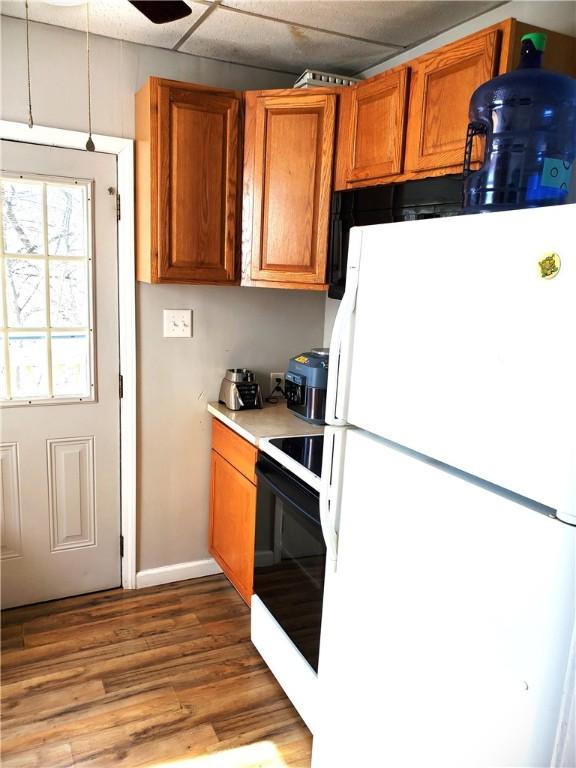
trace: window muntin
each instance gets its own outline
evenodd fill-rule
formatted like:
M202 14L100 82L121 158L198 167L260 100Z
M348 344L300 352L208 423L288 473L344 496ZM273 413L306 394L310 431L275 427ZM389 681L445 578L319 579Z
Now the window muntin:
M0 178L0 212L1 226L0 249L0 405L43 404L94 400L92 261L91 185L90 181L2 174Z

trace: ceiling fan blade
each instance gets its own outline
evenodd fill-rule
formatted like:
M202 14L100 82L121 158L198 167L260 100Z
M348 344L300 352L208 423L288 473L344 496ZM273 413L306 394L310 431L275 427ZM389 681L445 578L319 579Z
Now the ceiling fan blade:
M182 0L129 0L129 2L151 21L156 24L162 24L174 21L185 17L191 14L191 8Z

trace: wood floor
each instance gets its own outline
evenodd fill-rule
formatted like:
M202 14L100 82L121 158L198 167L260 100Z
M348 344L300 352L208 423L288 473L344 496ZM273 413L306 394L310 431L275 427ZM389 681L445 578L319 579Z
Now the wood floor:
M249 610L222 575L135 591L114 590L6 611L2 615L2 768L135 768L142 765L152 768L310 768L311 736L249 640Z

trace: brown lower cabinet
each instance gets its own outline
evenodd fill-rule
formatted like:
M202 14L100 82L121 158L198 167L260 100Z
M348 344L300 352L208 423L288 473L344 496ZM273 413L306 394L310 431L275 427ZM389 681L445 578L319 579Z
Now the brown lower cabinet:
M256 495L256 484L255 467L258 449L214 418L212 428L212 440L209 551L246 603L250 605L253 577Z

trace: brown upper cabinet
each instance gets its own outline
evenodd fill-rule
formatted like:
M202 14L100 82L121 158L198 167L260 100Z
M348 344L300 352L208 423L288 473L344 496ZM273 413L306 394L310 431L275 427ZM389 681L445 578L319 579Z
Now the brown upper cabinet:
M576 76L576 39L508 19L350 87L239 92L151 77L136 96L136 191L137 279L152 283L216 283L242 285L325 290L331 188L338 190L455 173L462 170L470 97L478 86L495 75L512 70L519 61L521 36L530 31L545 31L549 38L543 66ZM472 168L478 168L484 150L480 140L473 147Z
M242 93L151 77L136 95L136 180L137 280L153 283L239 283L239 235L242 149L241 132Z
M471 95L477 87L497 74L500 48L499 41L500 32L496 29L491 29L446 46L416 60L412 67L412 79L405 167L406 171L423 171L462 165L468 120L468 109ZM479 144L472 160L479 160Z
M246 93L242 252L243 256L242 284L291 288L325 290L330 200L331 195L337 91L330 89L259 91Z
M500 62L500 74L515 69L520 60L521 38L526 34L532 32L544 32L547 37L547 44L543 59L544 68L576 77L576 38L563 34L541 28L513 19L509 19L502 23L503 35Z
M511 70L517 65L520 54L520 38L529 31L545 31L548 37L548 49L544 57L544 66L574 75L576 62L574 38L509 19L494 26L439 48L409 62L402 68L392 69L358 84L341 97L336 160L335 189L342 189L461 172L463 160L470 98L477 87L494 76ZM472 167L478 167L483 153L481 142L476 142L472 157ZM402 72L406 94L402 90Z
M343 154L343 168L347 181L359 181L376 176L383 177L400 174L403 170L409 71L408 67L400 67L386 72L379 76L360 83L342 95L339 122L339 144L338 152ZM336 174L341 172L337 167Z

